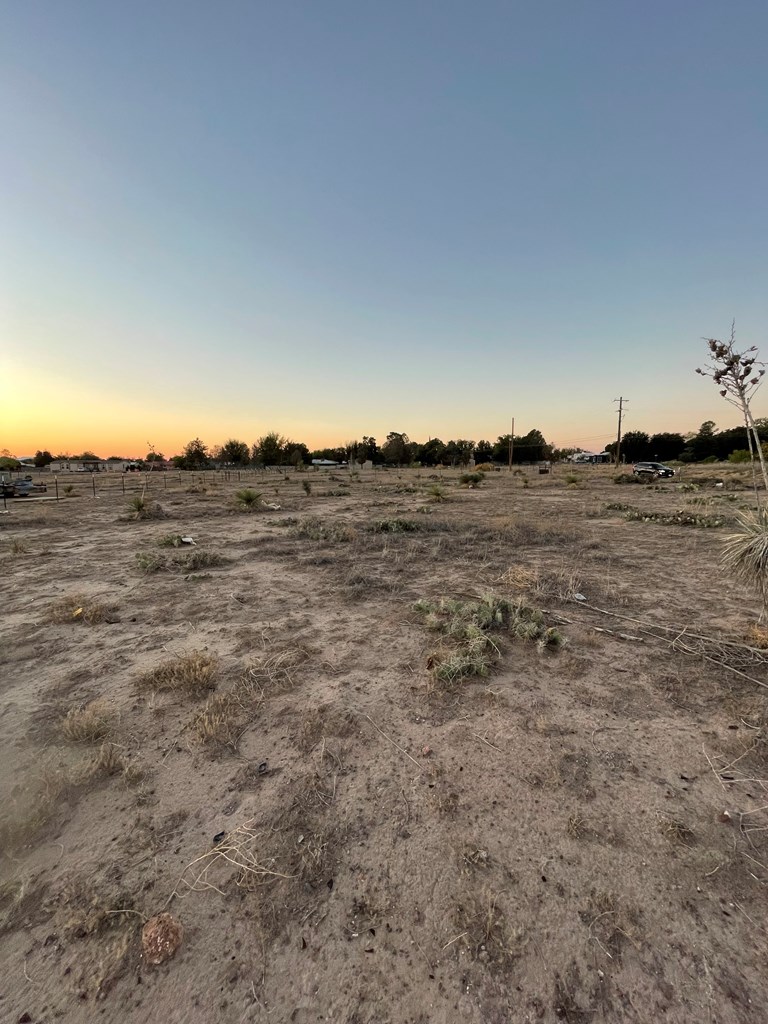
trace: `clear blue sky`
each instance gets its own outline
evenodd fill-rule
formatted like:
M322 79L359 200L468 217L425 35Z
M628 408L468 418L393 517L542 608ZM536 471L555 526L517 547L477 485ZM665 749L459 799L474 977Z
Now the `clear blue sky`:
M147 439L172 451L196 434L213 443L274 428L313 445L399 429L413 436L496 437L514 415L520 432L537 426L552 440L610 439L618 394L631 398L627 429L690 429L709 417L726 427L738 419L694 369L704 358L701 334L725 335L735 315L741 340L768 352L768 3L706 0L481 2L340 2L5 0L0 38L2 364L10 375L34 374L41 402L4 409L0 432L16 447L115 447L140 455Z

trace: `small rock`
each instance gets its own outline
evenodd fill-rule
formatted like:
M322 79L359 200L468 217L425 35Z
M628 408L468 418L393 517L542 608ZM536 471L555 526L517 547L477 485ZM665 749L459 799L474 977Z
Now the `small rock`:
M149 919L142 930L142 948L144 956L148 963L156 966L173 957L180 945L183 937L183 926L167 912L163 912Z

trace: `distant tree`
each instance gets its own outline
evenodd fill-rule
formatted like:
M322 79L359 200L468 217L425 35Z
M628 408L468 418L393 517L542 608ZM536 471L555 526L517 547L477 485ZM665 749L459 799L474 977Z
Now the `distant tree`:
M701 426L697 434L693 437L688 446L692 455L693 461L702 461L707 458L717 455L716 448L716 424L712 421L705 421Z
M387 436L386 442L382 445L381 452L383 458L386 463L390 465L408 465L412 460L412 445L406 433L390 432Z
M446 445L438 438L432 438L423 444L415 446L412 454L415 460L426 466L435 466L443 462L445 458L445 453Z
M298 469L302 465L307 464L311 461L310 454L307 446L303 443L289 442L287 448L289 449L287 459L288 463Z
M250 450L248 446L245 442L234 439L230 439L221 447L221 461L230 464L241 466L246 466L250 461Z
M534 428L525 435L514 437L513 452L513 463L526 463L544 461L550 458L553 449L546 441L542 433ZM506 434L499 437L493 448L493 461L508 463L509 455L509 445L510 435Z
M72 457L73 460L84 461L101 461L97 455L90 451L86 451L78 455Z
M650 442L649 435L643 431L629 431L623 437L621 443L621 452L627 462L636 462L646 460L651 457Z
M276 432L269 432L257 440L252 447L252 462L267 466L278 466L284 463L286 455L286 450L290 443L287 438Z
M369 461L375 464L380 461L380 453L375 438L370 436L363 436L358 451L358 460L362 462Z
M181 456L173 458L174 464L179 459L178 464L180 468L188 470L199 470L204 469L208 466L209 460L209 452L207 447L199 438L195 438L186 445Z
M0 456L0 470L11 471L15 471L21 469L21 463L15 457L4 454Z
M658 461L665 462L679 459L686 446L686 442L682 434L676 433L658 433L651 436L649 440L649 454L651 458Z
M485 463L489 463L493 461L493 447L489 441L481 440L476 444L474 454L476 463L480 464Z
M45 450L37 450L33 460L36 467L41 468L49 465L53 461L53 457L49 451Z
M145 457L144 461L149 463L160 462L166 461L163 453L151 451Z

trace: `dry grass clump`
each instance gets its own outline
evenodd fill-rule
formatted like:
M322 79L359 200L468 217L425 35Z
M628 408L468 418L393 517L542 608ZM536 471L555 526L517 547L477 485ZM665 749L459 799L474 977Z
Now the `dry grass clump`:
M512 566L499 577L499 582L544 599L573 600L574 595L583 591L583 581L575 571L563 565L553 570L545 570L538 567Z
M174 554L167 554L159 552L137 552L136 557L137 567L146 574L164 571L185 573L202 569L219 567L230 562L226 557L217 553L198 548ZM172 544L165 545L171 547L176 546Z
M684 823L677 820L662 817L659 821L659 831L670 843L687 847L693 846L695 842L695 834L693 830Z
M768 510L762 507L755 511L742 511L736 513L738 530L726 538L722 556L722 565L726 571L757 591L763 606L763 616L768 612Z
M459 934L448 941L468 950L473 958L495 970L507 970L513 962L521 956L527 942L522 929L510 925L501 904L502 893L495 894L489 891L480 894L470 891L456 907L454 922Z
M357 533L354 528L342 522L334 521L325 521L317 517L308 517L298 522L290 528L290 533L294 536L322 542L349 542L356 539Z
M195 651L164 661L158 666L140 677L137 682L138 689L173 692L196 698L215 688L215 681L218 670L218 663L214 657L203 651Z
M485 478L485 474L481 471L476 471L474 472L468 472L464 473L459 476L459 482L460 486L475 489L481 485Z
M60 728L64 738L74 742L91 743L105 738L112 732L114 724L114 713L101 701L94 701L70 709L62 721Z
M425 528L422 522L397 517L389 519L380 520L372 524L369 528L371 533L393 533L397 534L402 533L417 532Z
M19 538L12 538L8 547L8 550L11 555L27 554L29 550L24 541Z
M236 750L240 732L239 725L240 714L243 709L233 694L216 694L208 698L205 705L194 718L192 728L200 742L221 748Z
M114 621L115 606L79 595L71 595L63 597L49 606L47 619L52 623L61 624L71 622L79 622L91 625Z

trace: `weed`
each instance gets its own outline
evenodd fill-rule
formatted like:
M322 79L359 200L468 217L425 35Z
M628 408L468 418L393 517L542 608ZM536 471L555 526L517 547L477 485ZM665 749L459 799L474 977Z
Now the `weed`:
M369 528L371 533L397 533L416 532L424 528L422 524L416 521L400 518L380 520L374 523Z
M168 569L168 562L166 557L160 553L152 552L139 552L135 555L137 566L143 573L148 574Z
M671 843L688 847L694 845L695 841L695 834L693 830L682 822L673 819L661 818L659 821L659 829L663 836Z
M640 477L629 473L621 473L614 477L614 484L640 484L644 482Z
M459 478L459 484L470 489L474 489L480 486L485 478L484 472L479 471L462 473Z
M13 538L10 543L9 548L10 554L15 555L26 554L29 550L24 542L18 538Z
M311 495L312 491L312 483L308 480L302 480L302 487L304 492L307 496Z
M193 728L198 738L202 743L214 745L220 747L227 747L234 751L237 745L238 736L236 731L238 712L238 706L231 694L216 694L208 698L205 705L196 715L193 722Z
M425 623L428 628L440 634L442 646L428 658L428 664L433 680L450 688L462 678L487 675L501 653L493 633L503 631L515 638L536 642L540 650L563 646L564 639L556 629L544 627L542 612L521 603L490 595L477 600L443 599L436 601L421 599L414 606L415 610L425 616Z
M72 497L75 493L75 489L74 485L70 484L63 485L63 493L65 497Z
M173 564L180 569L184 571L194 571L205 568L219 567L225 564L230 560L218 553L199 549L195 549L181 556L176 556L173 560Z
M169 547L178 548L183 546L182 536L178 534L169 534L158 538L156 542L159 547Z
M237 506L243 510L252 511L262 506L262 494L250 488L244 488L236 492L235 499Z
M291 533L295 536L323 542L348 542L354 540L357 535L353 528L343 523L335 522L326 522L317 517L311 517L300 521L291 527Z
M461 943L478 960L497 970L507 970L512 962L521 956L526 943L522 930L510 926L500 903L501 893L486 892L482 895L469 893L456 908L455 921Z
M570 474L566 474L565 481L568 486L575 487L581 486L583 482L583 477L579 474L572 473Z
M102 702L94 701L87 704L72 708L63 719L60 726L63 736L70 741L88 743L103 739L111 733L113 726L114 716L110 709Z
M215 658L205 652L196 651L165 661L154 669L142 675L137 682L138 689L166 691L183 694L192 698L198 698L204 693L215 688L215 678L219 669Z
M441 503L447 501L447 489L443 486L439 484L432 484L427 489L427 500L431 503Z
M197 548L174 555L167 555L157 552L140 552L135 555L138 568L146 574L164 571L192 572L205 568L220 567L229 561L226 557L217 553Z
M48 621L59 624L71 622L78 622L92 625L107 622L115 622L115 606L78 595L63 597L48 607Z
M650 512L645 512L638 510L630 510L625 513L625 518L629 521L636 521L666 525L676 525L689 526L697 528L716 528L724 526L726 522L725 516L715 514L710 515L693 513L680 510L670 514Z

